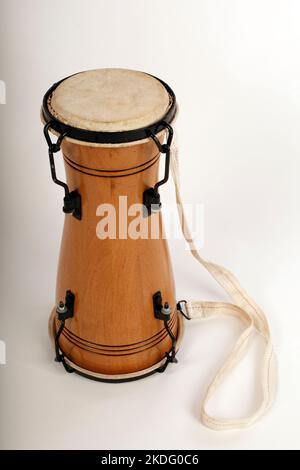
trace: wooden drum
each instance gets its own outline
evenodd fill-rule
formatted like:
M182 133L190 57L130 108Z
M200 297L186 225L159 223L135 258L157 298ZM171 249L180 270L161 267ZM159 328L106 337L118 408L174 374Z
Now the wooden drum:
M48 146L52 178L64 191L63 209L65 216L57 276L56 304L50 317L50 332L55 348L56 360L62 363L68 373L74 371L91 378L110 381L133 380L157 371L162 372L170 362L174 362L182 331L181 317L176 308L174 282L168 248L161 219L159 187L168 180L170 149L173 133L171 125L176 113L176 101L174 93L164 82L146 73L122 69L100 69L76 74L53 85L45 95L42 108L42 118L45 125L44 132ZM57 179L55 167L55 153L62 150L66 174L66 183ZM159 178L160 158L164 169L163 177Z

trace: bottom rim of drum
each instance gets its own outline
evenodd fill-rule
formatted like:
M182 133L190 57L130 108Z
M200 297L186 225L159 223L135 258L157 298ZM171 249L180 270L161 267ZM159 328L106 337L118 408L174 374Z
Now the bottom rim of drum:
M154 365L136 372L123 374L106 374L96 373L80 367L74 363L65 356L65 362L71 367L72 367L77 374L89 379L102 382L117 383L128 382L145 378L159 371L158 369L166 363L166 359L164 358L160 361ZM181 346L184 330L184 323L182 315L177 311L178 325L178 330L176 344L176 354ZM49 335L52 343L54 344L55 326L55 308L51 313L49 320Z

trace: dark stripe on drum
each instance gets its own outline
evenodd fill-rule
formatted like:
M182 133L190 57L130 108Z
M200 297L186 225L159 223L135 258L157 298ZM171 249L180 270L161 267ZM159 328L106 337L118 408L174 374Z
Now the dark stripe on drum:
M146 170L153 166L159 159L159 156L158 156L153 163L152 163L141 170L130 173L128 173L124 175L99 175L91 173L81 170L75 166L68 162L67 158L64 158L65 163L69 166L73 168L75 170L81 173L91 176L102 178L120 178L129 176L144 172Z
M145 341L140 345L134 346L134 343L129 345L119 346L110 346L104 347L100 344L98 344L83 340L79 338L78 339L71 336L68 331L64 330L62 334L73 344L77 345L79 347L83 346L85 349L89 348L98 351L102 351L108 353L109 351L111 356L120 355L117 353L122 352L132 351L139 352L138 349L145 350L145 346L158 344L161 341L167 336L167 332L164 328L159 334L153 336L151 342L150 339ZM176 320L176 316L174 316L169 325L171 329L175 326ZM124 349L109 349L112 348L122 348Z
M147 350L152 348L156 345L163 342L166 338L169 338L167 331L165 335L165 336L160 339L155 343L150 345L143 349L137 350L133 352L126 352L121 354L117 354L117 350L115 354L109 354L101 352L99 352L96 350L90 350L93 349L92 347L80 346L76 343L72 341L68 338L66 338L67 340L68 341L79 349L81 349L91 353L94 354L105 356L114 357L119 357L132 355L142 353ZM66 357L68 357L66 353L64 353ZM177 317L176 315L176 319L177 321Z
M133 170L144 166L149 163L151 163L154 159L160 155L159 153L157 154L149 160L143 163L129 168L123 169L112 170L102 169L98 169L85 166L78 163L72 160L66 155L63 152L63 156L65 160L71 164L75 165L74 166L89 170L98 172L111 173L123 172Z
M101 355L114 357L130 355L131 354L136 354L144 351L150 348L155 346L161 342L165 340L168 335L167 331L160 337L154 340L150 343L146 343L143 348L142 346L135 348L125 349L112 351L98 348L75 341L70 338L63 332L62 334L66 339L70 343L78 348L89 352L94 353Z
M133 347L140 344L145 343L146 343L160 335L162 333L166 331L165 328L163 328L152 336L143 340L134 343L117 345L107 345L99 343L95 343L91 341L84 339L77 335L65 326L63 331L67 331L70 335L71 336L73 336L79 340L88 343L105 348L120 348ZM170 321L172 325L172 322L173 324L175 317L176 319L175 311Z

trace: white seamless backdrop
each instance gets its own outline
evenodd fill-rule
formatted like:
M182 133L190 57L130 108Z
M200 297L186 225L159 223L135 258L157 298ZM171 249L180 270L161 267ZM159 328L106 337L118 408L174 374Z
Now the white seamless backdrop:
M6 105L0 98L1 172L1 315L0 339L6 343L7 364L0 366L1 395L0 448L23 449L121 449L151 448L166 449L226 449L299 448L300 390L300 317L297 304L300 229L299 218L300 28L300 4L295 0L150 0L44 0L0 0L0 80L6 84ZM74 374L69 376L54 361L47 333L48 315L53 304L57 261L63 218L61 210L62 193L51 181L46 147L39 118L42 96L52 83L75 72L100 67L134 68L154 74L169 83L176 93L180 108L177 126L181 151L181 179L184 202L205 206L205 242L201 252L205 257L227 267L239 277L243 285L266 312L271 325L279 366L279 389L275 405L265 418L248 430L230 432L217 432L204 428L199 419L200 401L209 382L229 351L242 326L233 319L223 318L187 325L183 345L178 355L179 363L166 371L141 381L116 385L88 381ZM253 410L259 400L258 377L262 345L258 340L253 343L251 352L212 401L211 408L218 416L237 417ZM218 300L226 297L186 251L183 241L170 241L178 298ZM175 202L172 181L162 191L162 202ZM61 159L57 158L59 173L64 174Z

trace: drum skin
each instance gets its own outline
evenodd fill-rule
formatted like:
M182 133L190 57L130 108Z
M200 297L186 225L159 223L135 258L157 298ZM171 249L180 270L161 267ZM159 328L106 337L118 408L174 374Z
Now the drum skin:
M167 242L164 236L160 211L146 218L146 223L150 224L152 218L159 218L159 236L156 240L149 237L145 239L120 238L117 225L116 239L99 239L95 230L101 218L97 213L97 207L101 204L111 204L115 207L117 221L119 217L119 196L127 196L127 206L137 203L142 204L143 191L158 182L159 154L156 144L151 140L144 143L125 147L91 147L63 140L61 147L65 164L67 183L71 191L76 190L80 193L82 205L82 217L81 221L69 214L65 215L57 278L56 303L65 300L66 291L70 290L75 294L74 317L66 320L64 329L59 339L59 345L66 358L79 367L94 373L110 375L134 373L148 368L161 361L171 349L171 340L161 320L154 318L152 294L161 291L163 302L168 301L173 311L169 324L174 335L177 336L178 320L176 310L174 283ZM56 332L60 323L56 317L54 324ZM129 215L128 224L133 219Z

